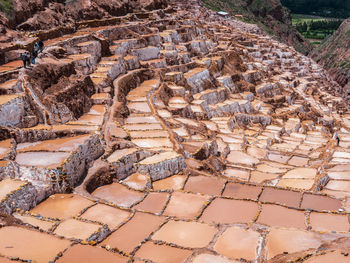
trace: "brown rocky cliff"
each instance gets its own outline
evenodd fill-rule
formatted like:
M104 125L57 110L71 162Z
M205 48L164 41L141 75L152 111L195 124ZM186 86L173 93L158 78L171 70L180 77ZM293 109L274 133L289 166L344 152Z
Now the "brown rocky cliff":
M164 8L168 5L166 0L136 0L132 1L112 0L72 0L68 1L62 0L11 0L12 4L12 10L10 14L0 17L0 25L15 29L31 31L43 29L49 29L54 26L65 25L76 21L92 19L99 19L105 17L126 15L127 13L145 10Z
M331 75L344 89L344 91L350 90L350 18L343 22L337 31L323 43L321 44L319 48L313 51L310 55L314 60L323 66L328 70Z

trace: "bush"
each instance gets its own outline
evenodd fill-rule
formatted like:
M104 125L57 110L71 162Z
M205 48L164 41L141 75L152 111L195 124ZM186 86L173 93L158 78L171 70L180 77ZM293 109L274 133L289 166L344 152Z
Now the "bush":
M9 15L10 15L13 9L12 3L11 0L0 0L0 12L1 12L8 16Z

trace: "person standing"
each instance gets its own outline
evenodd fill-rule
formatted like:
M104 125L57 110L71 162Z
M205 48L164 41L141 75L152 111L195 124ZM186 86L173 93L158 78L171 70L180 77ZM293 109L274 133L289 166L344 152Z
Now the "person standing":
M29 67L31 62L30 55L31 54L27 51L26 50L26 54L27 66Z
M40 53L42 53L43 52L44 44L42 40L39 40L38 46L39 44Z
M35 64L35 60L38 55L39 48L39 44L36 42L34 45L34 46L32 54L32 64Z
M23 62L24 66L24 68L26 68L27 60L27 52L25 52L21 54L21 58Z

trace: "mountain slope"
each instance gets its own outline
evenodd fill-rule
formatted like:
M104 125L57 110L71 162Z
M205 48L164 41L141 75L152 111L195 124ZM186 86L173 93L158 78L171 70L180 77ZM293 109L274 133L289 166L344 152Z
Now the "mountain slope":
M245 21L259 24L266 31L271 34L276 36L280 41L293 46L298 51L304 54L308 54L311 51L312 47L309 42L304 39L296 30L292 25L292 22L289 10L281 5L280 0L234 0L236 1L228 0L203 0L206 6L215 10L224 10L233 15L240 14L244 16Z
M350 18L343 22L337 31L315 50L310 54L313 59L320 64L325 67L336 81L347 90L350 89Z
M24 30L30 30L49 29L55 26L64 25L82 20L95 19L100 19L104 17L125 15L133 11L140 11L144 9L155 9L164 8L168 5L166 0L136 0L132 1L114 0L29 0L25 1L21 0L0 0L0 9L1 13L0 18L0 26L6 27L11 29Z

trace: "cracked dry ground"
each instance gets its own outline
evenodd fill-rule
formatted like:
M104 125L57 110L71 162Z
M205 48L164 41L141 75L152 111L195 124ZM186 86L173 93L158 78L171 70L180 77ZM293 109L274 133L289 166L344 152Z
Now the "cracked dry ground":
M0 262L20 261L43 262L136 262L176 263L283 262L350 262L349 216L350 210L350 117L340 99L329 94L327 90L338 87L317 64L286 46L264 35L257 27L229 19L225 20L198 6L196 1L187 5L179 3L168 9L128 15L117 20L91 21L74 33L46 41L46 49L32 70L17 69L18 60L1 66L0 107L1 136L0 149L0 209L2 213L0 233Z

